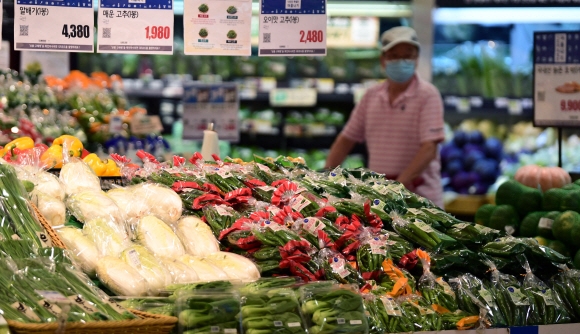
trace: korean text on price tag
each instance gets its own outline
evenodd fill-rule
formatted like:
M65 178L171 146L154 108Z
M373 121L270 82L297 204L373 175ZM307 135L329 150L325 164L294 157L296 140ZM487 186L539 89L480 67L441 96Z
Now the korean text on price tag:
M35 50L65 52L93 52L94 13L92 0L51 1L43 0L32 1L28 0L17 0L14 5L14 44L15 50Z
M260 25L259 56L314 56L326 55L326 27L327 23L326 0L260 0Z
M98 41L97 52L102 53L161 54L173 54L173 27L174 17L172 0L100 0L98 12Z

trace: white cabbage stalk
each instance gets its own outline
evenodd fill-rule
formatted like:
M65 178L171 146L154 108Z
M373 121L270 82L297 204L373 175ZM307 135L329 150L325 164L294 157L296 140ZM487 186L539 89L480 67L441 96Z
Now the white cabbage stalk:
M172 283L172 276L164 266L157 260L153 254L148 251L144 246L135 245L123 251L121 258L124 261L139 272L147 281L149 289L149 294L154 295L158 295L160 291L170 284Z
M71 251L74 262L79 266L84 273L92 277L94 277L96 273L96 269L100 256L95 244L84 235L81 229L70 227L63 227L63 228L56 230L59 236L65 245L67 249Z
M230 279L238 279L244 282L254 281L260 278L260 273L254 262L240 255L227 252L217 252L219 253L208 254L204 259L219 268L227 274Z
M146 279L135 269L122 260L114 257L103 257L98 262L96 270L97 276L102 283L110 290L117 295L122 296L145 296L148 292L148 284Z
M35 188L30 194L30 198L33 204L38 208L42 215L47 221L51 226L57 226L64 225L66 220L66 209L65 205L63 201L59 199L46 194L39 190Z
M185 250L183 244L171 228L161 220L154 216L146 216L141 219L137 225L135 233L136 241L140 244L144 246L157 256L163 256L172 258L176 258L185 254Z
M42 192L50 196L58 199L64 202L65 196L64 188L58 177L52 174L32 166L21 166L16 168L17 175L20 180L26 180L32 182L34 185L34 189Z
M124 223L124 218L121 211L113 200L102 191L98 190L99 191L83 191L67 198L66 205L72 214L80 221L84 223L91 219L100 218L115 222L116 224L120 225Z
M129 239L124 229L112 222L101 218L97 218L84 223L83 230L84 235L96 245L100 255L103 256L111 256L116 257L120 256L121 252L132 244Z
M179 259L187 265L195 270L199 277L200 281L212 281L227 280L229 276L219 268L207 261L200 257L189 255L182 255Z
M150 214L154 215L163 221L168 224L173 224L178 221L182 214L183 206L181 199L173 190L165 186L154 184L148 184L144 183L130 187L136 198L141 199L149 209Z
M69 196L73 195L86 190L101 191L101 186L99 177L94 172L91 167L81 160L79 159L73 159L69 162L64 164L60 172L59 178L64 186L65 194Z
M121 211L128 223L132 226L136 224L140 219L148 214L149 209L142 199L137 198L129 188L115 188L107 192L107 196L109 196L117 205Z
M183 243L188 254L198 256L202 256L220 251L218 242L209 226L199 218L194 216L187 216L181 218L178 223L176 229L176 233Z
M162 264L170 273L172 277L172 284L182 284L191 283L199 281L199 277L196 271L178 259L163 257L157 258Z

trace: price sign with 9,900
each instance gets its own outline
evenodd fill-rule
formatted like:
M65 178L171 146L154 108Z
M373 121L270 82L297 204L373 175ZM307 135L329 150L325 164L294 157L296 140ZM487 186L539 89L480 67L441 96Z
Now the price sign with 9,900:
M326 0L260 0L260 9L259 56L317 56L326 55L326 27L327 23Z
M31 51L83 52L93 52L94 30L94 12L92 0L53 1L41 0L32 1L26 0L16 0L14 7L14 44L16 50Z
M100 0L98 16L98 34L97 53L123 53L146 54L173 54L173 0Z

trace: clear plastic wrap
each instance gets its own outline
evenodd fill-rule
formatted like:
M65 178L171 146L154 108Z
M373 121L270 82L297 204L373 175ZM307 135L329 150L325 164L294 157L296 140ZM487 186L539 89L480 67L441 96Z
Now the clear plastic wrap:
M415 290L415 286L416 286L414 277L408 272L404 269L398 267L394 264L392 259L387 259L382 263L383 271L381 275L378 280L380 287L387 289L389 294L394 297L397 297L401 295L413 293Z
M199 218L194 216L185 216L179 220L176 226L176 233L184 245L186 253L195 256L203 256L220 251L219 243L208 225Z
M163 256L173 258L177 258L185 254L185 250L181 241L170 227L161 220L154 216L145 216L139 220L135 232L135 238L136 242L144 246L156 256Z
M34 189L29 195L32 203L37 207L40 212L50 225L55 226L59 226L64 225L67 219L66 207L63 201L59 199L46 194L40 191L41 190Z
M121 259L126 263L135 269L146 279L150 295L158 295L164 288L172 283L172 277L170 273L155 256L144 247L142 246L135 245L124 250L121 255Z
M404 317L412 323L414 327L414 331L439 331L443 329L442 317L430 307L432 306L422 297L417 295L412 294L399 297L397 300L400 306L401 311Z
M382 269L382 265L385 260L390 257L389 254L389 249L387 236L382 234L374 233L367 229L360 236L361 244L357 251L357 265L358 269L366 279L371 277L376 278L380 273Z
M374 334L412 332L414 329L412 322L403 315L396 299L388 295L383 295L379 296L372 294L365 294L363 297L366 311L368 312L369 322L369 333Z
M359 294L356 287L349 285L340 286L327 282L313 282L300 287L299 292L299 298L301 305L301 310L308 327L309 333L318 334L329 334L338 332L343 333L351 333L364 334L368 333L368 323L367 318L364 313L364 308L362 298Z
M97 192L101 191L101 183L99 177L94 172L91 167L81 160L76 158L71 158L68 162L64 164L60 171L59 178L62 183L63 184L66 196L70 196L85 191L92 191Z
M335 281L346 284L356 284L360 287L364 286L366 282L358 271L346 260L342 254L327 248L323 248L318 254L318 262L324 272L326 279Z
M489 290L487 290L482 281L478 278L470 274L465 274L451 280L450 281L454 287L457 298L459 308L471 314L480 314L482 322L481 326L490 327L502 327L506 326L506 322L501 312L500 311L497 303Z
M437 278L430 270L430 256L425 252L419 249L418 248L417 255L422 263L423 273L418 282L418 289L423 297L425 298L430 305L437 305L446 309L451 312L455 312L458 308L456 296L450 286L441 277Z
M443 249L448 249L457 247L458 243L456 240L443 233L436 230L427 224L419 220L407 221L401 218L396 212L391 212L392 223L395 231L415 244L422 246L431 251L436 252Z
M131 245L131 243L124 229L112 222L108 220L100 218L90 220L83 225L83 233L88 239L92 241L97 248L101 256L108 256L119 257L122 251Z
M208 224L211 228L215 236L219 236L222 231L229 228L240 218L240 214L232 208L225 205L208 205L203 208L203 213L206 219Z
M96 191L86 190L70 195L66 201L66 206L75 217L81 222L85 223L90 220L100 218L113 222L117 225L122 226L125 230L124 221L124 217L121 211L114 201L101 190Z
M177 316L176 311L175 300L171 298L163 297L134 297L121 296L111 298L120 305L124 307L149 313L167 316Z
M500 231L489 228L482 225L473 224L464 222L460 222L455 224L446 230L446 234L462 243L467 246L473 246L482 245L492 241L496 239L500 235Z
M106 256L99 259L96 270L97 276L102 283L114 294L122 296L142 296L147 295L149 288L147 281L138 271L124 261L118 258L109 256Z
M205 256L204 259L217 267L227 274L230 279L237 279L243 282L249 282L254 281L260 278L260 272L254 263L250 260L240 255L227 252L216 252Z
M234 292L222 291L211 293L211 291L189 291L185 290L180 292L176 301L178 324L177 328L179 333L216 333L220 334L233 333L239 333L240 323L241 317L239 316L240 310L240 299L237 293Z
M565 265L559 265L560 271L562 271L553 277L550 282L552 287L556 293L560 306L561 305L566 309L571 316L573 322L577 322L580 321L580 270L574 269L570 269Z
M96 268L100 254L95 244L88 238L84 235L82 230L72 227L63 227L56 230L60 238L70 252L75 263L84 273L92 277L96 276Z
M484 253L493 256L505 257L506 258L513 257L517 255L525 252L527 248L526 244L520 239L511 236L507 236L495 240L484 245L480 250Z
M137 198L131 190L131 187L118 187L110 190L106 193L117 205L125 218L127 222L131 226L135 225L140 219L148 214L149 208L142 199Z
M171 188L158 184L144 184L146 183L137 185L130 187L133 194L137 199L142 200L145 205L149 208L149 213L159 218L167 224L173 224L177 222L182 215L183 205L180 197Z
M293 290L282 288L277 289L259 290L253 293L242 295L241 302L241 311L242 327L243 333L252 333L265 331L276 334L297 333L295 334L306 333L305 324L300 314L300 306Z
M185 263L178 259L163 257L157 257L158 261L168 270L171 275L172 279L172 284L184 284L191 283L199 281L199 277L196 271Z
M41 169L36 168L31 166L22 166L16 168L17 175L20 180L24 180L32 182L34 185L34 189L61 201L64 201L65 197L65 193L63 184L60 181L57 176Z
M187 265L194 269L198 275L200 281L204 281L208 282L213 281L227 280L229 278L227 274L222 270L211 263L207 261L200 257L185 254L179 258L179 259Z

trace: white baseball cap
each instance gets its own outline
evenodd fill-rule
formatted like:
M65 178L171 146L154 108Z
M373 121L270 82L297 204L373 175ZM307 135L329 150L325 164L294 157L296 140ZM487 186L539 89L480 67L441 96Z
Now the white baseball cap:
M401 43L407 43L415 46L420 49L420 45L417 40L417 36L415 30L409 27L402 26L398 26L390 29L384 32L381 36L382 52L385 52L395 46Z

